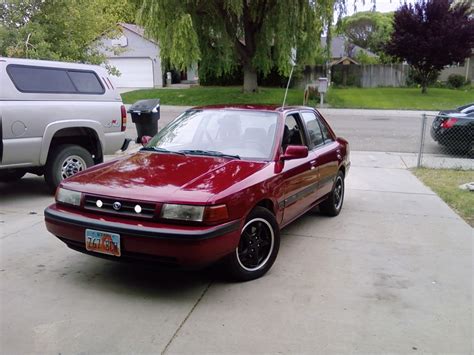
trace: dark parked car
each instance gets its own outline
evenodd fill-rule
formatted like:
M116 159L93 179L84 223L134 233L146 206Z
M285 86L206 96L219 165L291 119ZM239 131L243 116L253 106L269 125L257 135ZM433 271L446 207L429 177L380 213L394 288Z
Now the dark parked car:
M447 147L463 153L467 153L473 149L474 137L474 103L459 107L455 110L441 111L433 121L431 129L431 137L440 144Z
M239 280L248 280L260 277L268 271L277 257L280 243L280 229L317 205L324 214L335 217L341 211L344 197L344 180L350 167L348 142L336 136L323 117L314 109L306 107L246 106L211 106L189 109L162 130L135 154L91 168L62 182L57 191L56 202L45 210L46 228L71 248L88 254L120 260L144 259L175 266L203 266L223 259L232 275Z

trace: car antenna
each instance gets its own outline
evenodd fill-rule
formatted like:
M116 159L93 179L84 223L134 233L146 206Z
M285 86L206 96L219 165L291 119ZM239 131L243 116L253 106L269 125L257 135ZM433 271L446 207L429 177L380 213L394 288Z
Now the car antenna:
M290 60L291 68L290 76L289 76L286 88L283 102L282 107L282 109L284 109L287 97L289 86L291 79L293 74L294 68L296 65L296 48L292 48L291 52L291 56Z

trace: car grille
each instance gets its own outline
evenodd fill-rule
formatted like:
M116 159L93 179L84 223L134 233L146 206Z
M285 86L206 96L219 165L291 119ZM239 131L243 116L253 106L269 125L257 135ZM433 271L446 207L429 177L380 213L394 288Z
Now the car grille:
M134 217L138 217L153 218L155 210L155 204L148 203L144 203L139 201L129 201L117 199L113 199L100 197L96 196L87 195L85 196L84 207L88 210L90 210L120 215L124 215ZM141 209L140 213L135 212L135 206L139 205ZM98 207L98 203L99 199L101 202L101 207Z

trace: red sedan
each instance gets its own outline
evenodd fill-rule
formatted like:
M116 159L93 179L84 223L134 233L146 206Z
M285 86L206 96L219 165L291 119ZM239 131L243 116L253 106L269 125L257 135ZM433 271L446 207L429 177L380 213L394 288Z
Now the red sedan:
M281 229L310 209L318 205L322 213L331 216L338 215L343 205L344 191L344 179L350 167L348 142L336 136L323 117L314 109L305 107L248 106L210 106L194 108L186 111L163 129L137 153L93 167L62 182L56 193L56 203L44 210L47 229L71 248L92 255L121 260L141 259L174 266L204 266L222 259L230 272L238 280L250 280L262 276L270 269L278 254Z

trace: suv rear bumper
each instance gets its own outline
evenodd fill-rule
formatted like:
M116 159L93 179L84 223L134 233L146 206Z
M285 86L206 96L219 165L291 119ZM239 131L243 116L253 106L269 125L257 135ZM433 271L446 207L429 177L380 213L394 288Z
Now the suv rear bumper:
M123 146L126 139L126 137L125 132L110 132L108 133L104 133L104 144L105 142L104 151L104 155L111 155L120 150L122 146Z

